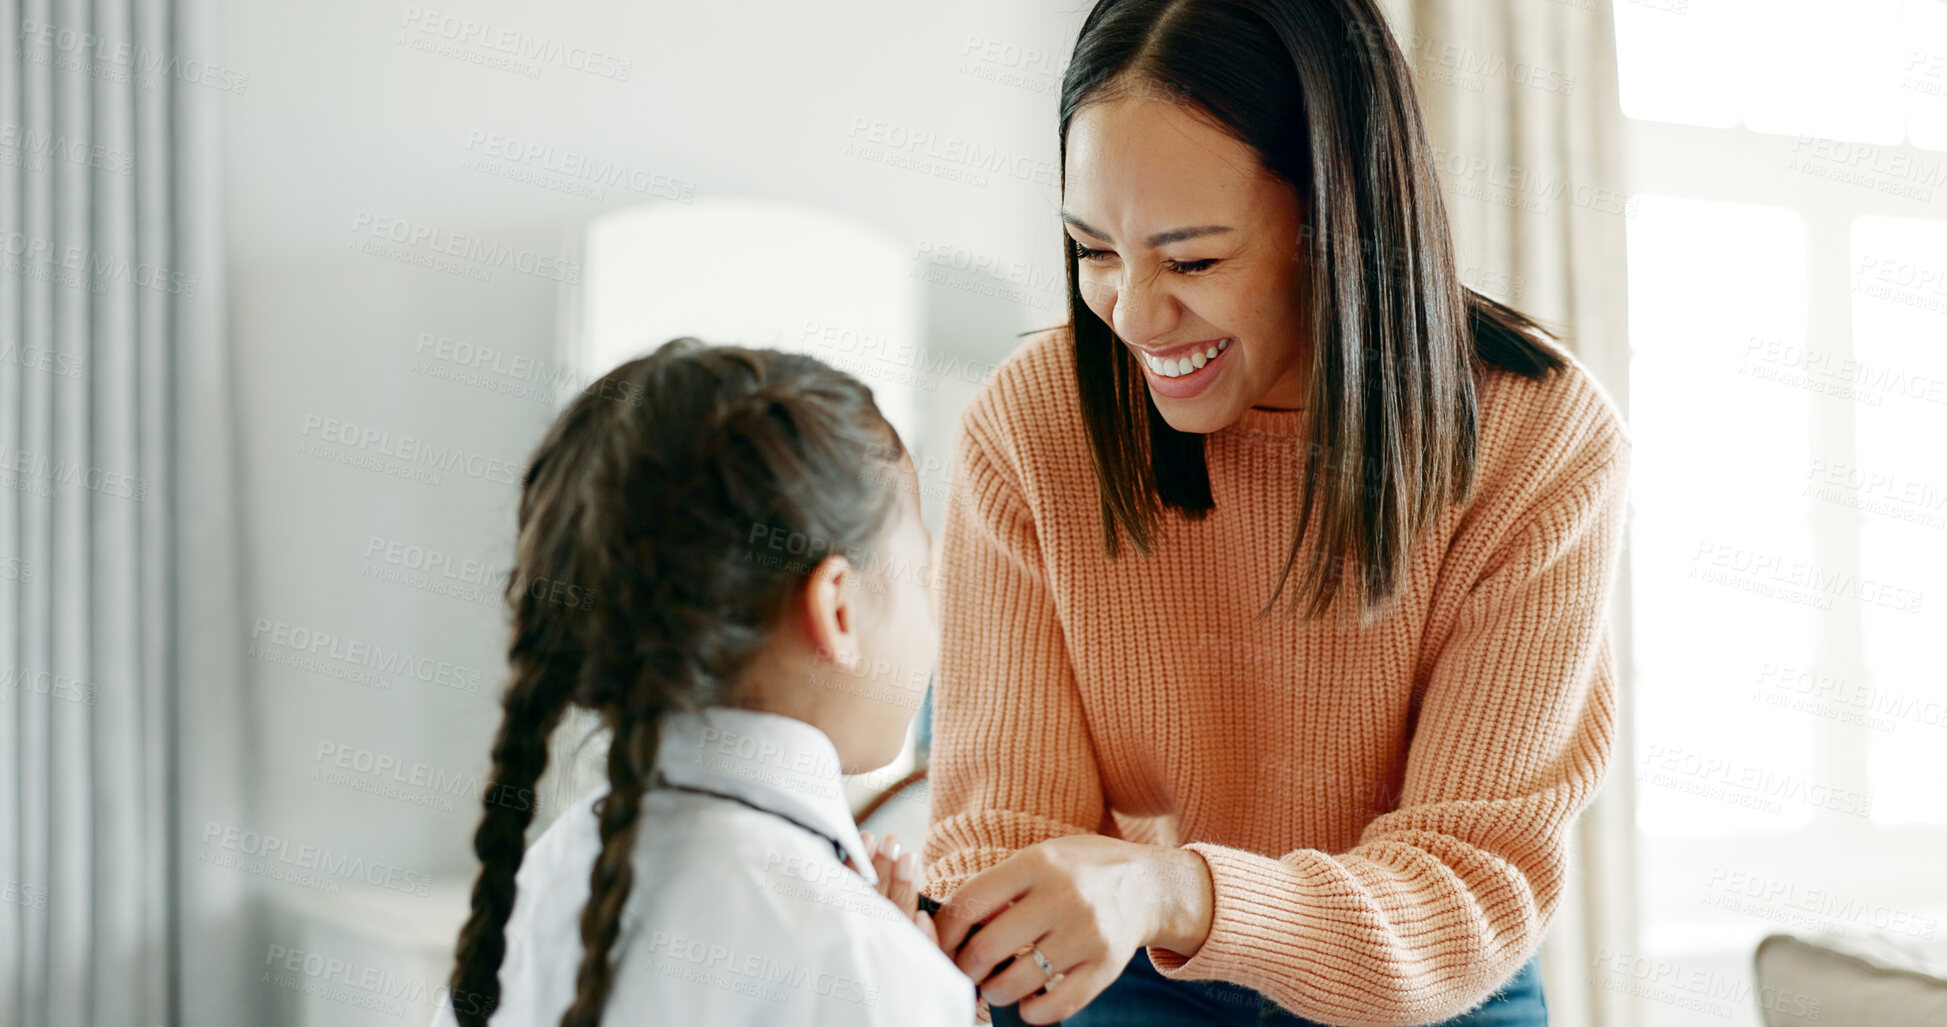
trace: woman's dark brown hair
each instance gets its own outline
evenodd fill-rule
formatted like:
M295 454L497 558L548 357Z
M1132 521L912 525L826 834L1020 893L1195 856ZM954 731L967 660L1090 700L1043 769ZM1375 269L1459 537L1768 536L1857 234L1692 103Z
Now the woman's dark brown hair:
M608 792L595 803L601 841L581 922L583 957L563 1027L596 1027L611 989L614 949L630 889L639 808L653 777L664 714L732 703L740 676L785 612L804 570L767 564L749 539L794 531L835 553L871 555L896 513L903 446L862 383L805 355L701 344L684 337L614 370L578 396L549 429L523 477L515 565L505 591L513 612L509 658L511 672L474 848L481 864L448 989L460 1025L483 1026L499 1003L501 968L535 786L548 761L547 741L570 703L595 712L609 734Z
M1139 94L1178 103L1254 149L1262 166L1294 189L1304 217L1300 256L1309 262L1308 332L1311 366L1304 482L1295 529L1272 603L1285 591L1315 512L1318 533L1297 595L1310 616L1325 612L1343 586L1352 588L1362 614L1390 597L1420 527L1472 491L1478 432L1476 373L1486 365L1541 379L1566 363L1537 322L1461 283L1429 143L1406 63L1373 0L1100 0L1087 16L1062 81L1059 107L1062 162L1072 119L1088 104ZM1122 531L1147 553L1164 506L1199 519L1213 507L1201 434L1177 432L1161 418L1134 357L1080 298L1075 249L1066 258L1073 355L1098 484L1107 551L1117 555Z

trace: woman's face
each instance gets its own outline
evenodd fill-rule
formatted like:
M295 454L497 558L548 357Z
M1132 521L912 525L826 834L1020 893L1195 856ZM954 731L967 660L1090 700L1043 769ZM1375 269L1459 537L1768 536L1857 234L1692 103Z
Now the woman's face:
M1087 105L1072 119L1067 140L1063 219L1077 254L1079 292L1084 302L1136 356L1161 415L1176 430L1207 434L1233 423L1247 407L1290 409L1305 406L1309 345L1302 330L1301 212L1294 190L1261 167L1251 148L1171 101L1131 96Z

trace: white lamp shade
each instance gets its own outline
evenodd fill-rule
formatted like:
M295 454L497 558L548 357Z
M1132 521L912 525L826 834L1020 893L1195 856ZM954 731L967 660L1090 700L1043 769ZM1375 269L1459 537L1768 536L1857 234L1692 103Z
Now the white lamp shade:
M673 338L689 334L710 343L747 345L808 353L852 374L871 387L880 409L911 447L921 430L916 387L924 352L922 292L910 248L890 234L851 217L792 201L722 197L697 199L694 203L655 202L623 209L592 220L585 235L583 284L575 306L573 367L600 374Z

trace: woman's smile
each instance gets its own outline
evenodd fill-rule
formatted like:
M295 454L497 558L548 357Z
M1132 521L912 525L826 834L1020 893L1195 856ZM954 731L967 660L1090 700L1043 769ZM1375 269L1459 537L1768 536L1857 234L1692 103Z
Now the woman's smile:
M1180 345L1157 351L1133 347L1152 388L1160 394L1169 398L1186 399L1198 395L1214 381L1233 340L1228 337Z

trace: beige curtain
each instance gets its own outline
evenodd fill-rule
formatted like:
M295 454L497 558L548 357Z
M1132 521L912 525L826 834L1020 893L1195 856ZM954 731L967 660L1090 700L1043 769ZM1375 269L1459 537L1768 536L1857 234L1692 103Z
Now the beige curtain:
M1564 331L1575 354L1628 414L1628 355L1624 234L1631 209L1624 191L1612 0L1386 0L1401 45L1411 59L1439 161L1467 283ZM1628 997L1593 985L1596 952L1634 952L1634 801L1628 557L1625 553L1611 610L1619 689L1619 732L1609 778L1575 831L1571 886L1542 946L1545 984L1552 1022L1565 1027L1619 1027L1633 1023Z

